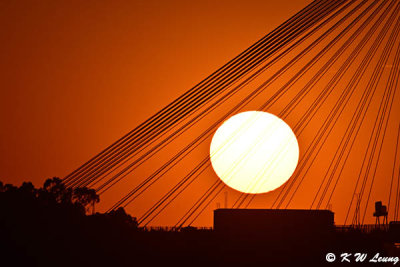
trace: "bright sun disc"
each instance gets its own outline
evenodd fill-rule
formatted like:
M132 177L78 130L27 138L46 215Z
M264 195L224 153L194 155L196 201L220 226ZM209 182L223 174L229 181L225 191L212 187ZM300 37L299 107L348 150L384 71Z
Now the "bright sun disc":
M210 155L212 166L216 173L225 184L232 188L245 193L265 193L273 190L279 187L289 179L295 170L299 157L299 146L295 135L289 126L282 120L276 116L266 112L256 111L246 111L233 116L223 123L214 134L210 148Z

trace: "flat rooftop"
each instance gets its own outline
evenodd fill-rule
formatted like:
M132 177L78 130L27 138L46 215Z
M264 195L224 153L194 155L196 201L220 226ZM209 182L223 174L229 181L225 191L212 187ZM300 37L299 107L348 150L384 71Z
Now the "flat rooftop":
M329 210L282 209L281 209L218 209L214 211L214 229L219 232L230 233L249 233L253 232L262 233L287 232L305 232L326 231L334 228L334 213Z

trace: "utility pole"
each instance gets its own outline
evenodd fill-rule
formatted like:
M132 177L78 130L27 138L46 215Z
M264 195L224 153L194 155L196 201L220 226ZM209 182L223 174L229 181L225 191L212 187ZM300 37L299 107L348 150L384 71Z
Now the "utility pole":
M354 218L354 222L353 222L356 226L360 227L361 226L360 219L360 194L358 193L355 194L356 198L356 208Z

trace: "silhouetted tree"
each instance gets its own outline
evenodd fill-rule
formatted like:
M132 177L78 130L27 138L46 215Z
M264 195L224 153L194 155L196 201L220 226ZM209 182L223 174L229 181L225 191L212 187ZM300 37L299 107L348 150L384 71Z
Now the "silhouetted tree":
M85 187L81 187L72 189L65 186L60 178L54 177L45 181L42 189L39 189L39 194L40 198L46 201L54 201L60 204L69 205L73 205L81 207L85 211L87 211L90 205L96 203L100 201L99 197L94 189L90 189Z
M18 191L18 187L15 186L11 184L5 184L4 187L4 192L9 192L9 193L13 192L17 192Z
M23 182L23 184L19 187L19 191L26 195L32 195L30 196L35 197L37 194L37 190L31 182Z
M63 184L61 179L57 177L53 177L55 178L47 179L44 183L43 187L40 191L41 196L45 198L49 198L53 199L58 203L62 203L67 204L72 203L72 189L68 188Z
M108 214L113 220L120 224L123 224L132 227L136 228L138 227L138 223L136 218L126 213L123 207L119 207L118 209L110 211Z
M100 201L99 195L97 195L95 190L84 187L78 187L80 188L75 188L73 191L72 200L74 203L78 203L84 207L86 211L88 210L89 206Z

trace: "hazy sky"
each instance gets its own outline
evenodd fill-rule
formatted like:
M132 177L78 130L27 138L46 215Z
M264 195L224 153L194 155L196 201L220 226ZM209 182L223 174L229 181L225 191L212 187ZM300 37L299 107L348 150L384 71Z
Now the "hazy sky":
M39 186L44 179L55 176L63 177L174 99L287 19L311 1L271 0L151 1L21 1L15 1L0 1L0 79L1 83L0 106L0 180L19 184L24 180L31 180Z

